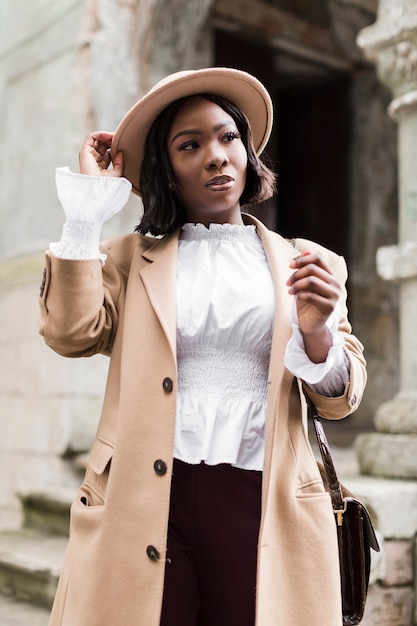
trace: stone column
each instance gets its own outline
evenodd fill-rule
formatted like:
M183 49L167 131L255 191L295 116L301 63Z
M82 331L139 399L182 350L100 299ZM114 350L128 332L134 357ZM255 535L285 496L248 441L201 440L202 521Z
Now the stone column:
M398 124L399 207L398 226L398 245L381 247L377 252L377 267L379 275L386 280L396 281L399 285L400 337L400 389L396 396L378 408L374 419L377 432L360 435L357 440L358 459L362 473L399 478L417 478L417 4L416 0L379 0L378 17L376 23L359 32L358 43L368 58L375 62L380 80L390 88L394 97L388 111Z

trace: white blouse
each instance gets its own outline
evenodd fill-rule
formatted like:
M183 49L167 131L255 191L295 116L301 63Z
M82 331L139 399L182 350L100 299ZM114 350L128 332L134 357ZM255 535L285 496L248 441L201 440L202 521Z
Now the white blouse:
M268 373L274 314L274 290L271 276L262 244L253 225L246 226L213 224L208 228L200 224L187 224L183 227L179 242L177 272L177 341L178 377L177 416L173 456L188 463L204 462L208 464L229 463L241 468L261 470L263 465L265 415Z
M177 329L178 389L174 457L189 463L230 463L239 468L263 470L267 384L274 312L274 292L271 275L261 241L254 225L213 224L208 228L200 224L185 224L179 240L177 268ZM73 173L66 168L59 168L56 173L57 192L66 216L61 240L50 244L51 254L64 259L100 259L103 266L107 257L99 252L100 226L125 205L132 185L124 178L86 176ZM294 305L291 321L293 332L285 353L285 366L296 376L302 379L318 393L329 396L341 395L349 378L350 368L342 337L337 328L338 310L334 310L327 323L334 342L324 363L312 364L305 352Z

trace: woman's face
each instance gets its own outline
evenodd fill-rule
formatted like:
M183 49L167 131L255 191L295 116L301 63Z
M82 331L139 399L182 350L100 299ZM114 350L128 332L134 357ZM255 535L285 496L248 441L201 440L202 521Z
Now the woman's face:
M187 221L208 225L213 222L222 223L242 224L240 209L240 198L245 188L247 164L247 154L233 118L216 104L201 97L197 96L187 99L176 114L168 136L168 154L175 177L177 192L184 206Z

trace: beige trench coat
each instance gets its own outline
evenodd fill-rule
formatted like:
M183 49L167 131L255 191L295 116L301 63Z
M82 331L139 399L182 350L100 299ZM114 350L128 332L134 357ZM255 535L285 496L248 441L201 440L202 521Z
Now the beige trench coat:
M176 351L175 282L178 233L157 240L132 234L103 243L103 251L109 256L103 269L99 261L69 261L47 256L41 299L40 331L49 347L68 357L88 356L100 352L111 356L103 409L84 482L72 506L69 544L49 626L159 626L164 576L176 399ZM287 293L288 264L296 251L287 241L247 215L244 220L256 225L267 255L276 291L276 311L270 368L266 428L266 447L263 480L263 503L258 555L256 626L341 626L341 610L335 526L329 498L324 489L305 433L299 387L292 374L283 367L284 351L291 333L289 318L292 299ZM324 417L338 419L355 410L362 396L366 376L361 344L350 334L345 295L342 291L340 329L344 336L351 364L351 380L342 397L326 398L310 393ZM344 285L347 276L344 259L308 241L308 250L321 252Z

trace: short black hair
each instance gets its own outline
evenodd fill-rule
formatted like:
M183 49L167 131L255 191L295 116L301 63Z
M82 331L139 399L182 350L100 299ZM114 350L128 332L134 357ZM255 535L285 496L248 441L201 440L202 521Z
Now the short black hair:
M172 103L159 115L152 125L146 139L140 178L140 190L142 197L144 211L141 221L134 231L142 234L163 235L168 234L185 223L185 211L181 200L175 191L175 178L169 158L166 144L168 135L175 117L184 102L189 98L194 96L188 96ZM203 93L197 95L216 104L232 117L236 125L247 153L248 160L245 187L240 200L241 206L257 203L270 198L275 190L275 174L257 154L254 147L251 127L247 117L238 106L221 96Z

